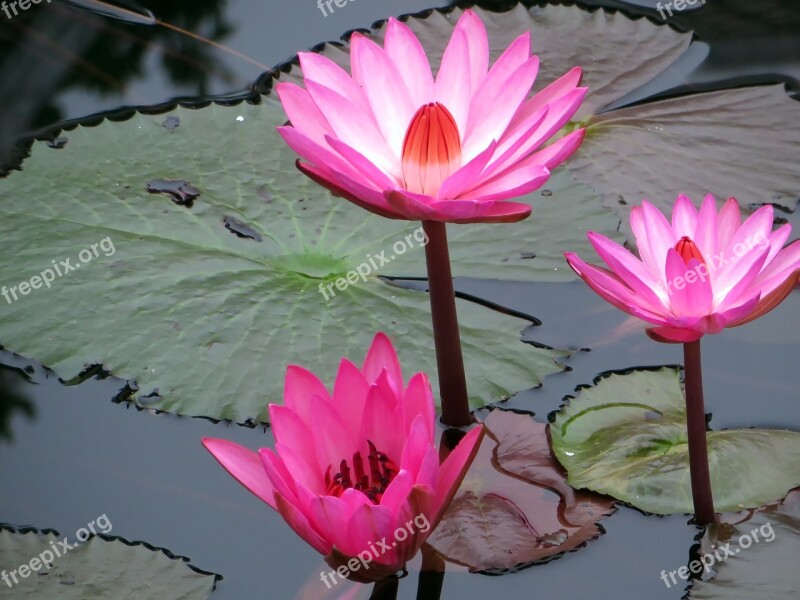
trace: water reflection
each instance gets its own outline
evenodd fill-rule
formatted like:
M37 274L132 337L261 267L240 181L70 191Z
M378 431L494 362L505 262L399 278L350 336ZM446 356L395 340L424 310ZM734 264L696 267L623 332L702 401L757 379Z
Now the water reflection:
M25 415L29 420L34 420L36 416L36 410L34 404L23 391L25 384L32 381L28 374L25 370L0 364L0 439L5 439L13 442L13 436L11 428L11 422L15 413L19 412Z

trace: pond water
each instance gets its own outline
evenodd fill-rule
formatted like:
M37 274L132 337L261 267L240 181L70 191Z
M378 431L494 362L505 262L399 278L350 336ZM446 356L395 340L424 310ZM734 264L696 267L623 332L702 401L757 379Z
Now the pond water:
M219 600L323 598L325 590L318 576L326 568L318 555L292 532L278 515L236 484L199 445L203 436L223 437L253 448L274 445L270 430L160 414L112 402L124 383L112 377L90 379L78 385L64 386L53 372L34 361L15 355L13 346L0 353L0 420L8 416L11 438L0 438L0 523L71 532L104 513L114 525L112 535L148 543L189 558L194 567L224 576L211 597ZM99 112L170 103L174 98L244 97L264 70L227 52L167 30L117 20L55 2L8 21L0 13L0 80L3 111L0 115L0 158L5 168L14 168L23 150L18 142L32 133ZM683 586L666 587L658 574L686 564L697 532L688 515L650 516L623 505L600 523L607 533L557 560L500 577L469 573L449 564L441 598L569 598L677 600L685 594ZM502 406L532 411L542 423L578 385L589 384L602 371L681 363L681 347L654 343L625 315L600 300L582 283L517 283L456 279L458 293L543 322L524 331L523 339L573 351L566 371L548 376L540 388L520 392ZM713 429L754 427L800 429L798 350L800 299L796 290L776 311L746 326L703 339L706 407ZM709 0L701 10L683 12L670 23L697 32L694 54L639 93L640 97L742 84L800 79L800 11L792 1L761 3ZM324 18L312 0L231 1L197 0L148 6L158 18L215 40L266 66L276 65L297 51L385 17L430 8L425 0L355 0ZM397 598L434 597L417 593L418 557L400 583ZM653 3L606 2L657 19ZM42 32L58 37L58 49L42 45ZM424 283L406 280L403 285L424 289ZM0 583L0 598L15 596ZM782 214L798 229L800 217ZM12 398L19 398L26 408L11 407ZM0 311L0 345L3 341L3 315Z

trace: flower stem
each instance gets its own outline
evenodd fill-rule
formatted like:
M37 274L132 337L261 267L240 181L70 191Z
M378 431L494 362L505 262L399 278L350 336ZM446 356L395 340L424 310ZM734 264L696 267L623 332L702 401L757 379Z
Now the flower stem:
M375 583L371 594L369 600L396 600L399 587L399 580L393 576Z
M422 564L418 579L417 600L440 600L445 573L446 566L444 561L429 544L425 543L421 548L422 558Z
M707 525L715 521L716 516L714 510L707 449L706 426L703 393L700 340L684 343L685 385L689 458L692 493L696 524Z
M473 423L469 410L467 390L450 263L445 222L422 221L423 229L429 241L425 247L435 347L439 379L439 386L442 405L442 422L449 427L463 427Z

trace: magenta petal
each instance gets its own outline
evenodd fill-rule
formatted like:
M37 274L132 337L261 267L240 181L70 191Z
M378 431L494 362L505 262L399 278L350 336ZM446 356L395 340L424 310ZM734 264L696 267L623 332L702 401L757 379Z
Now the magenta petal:
M235 443L226 440L211 438L203 438L202 442L204 446L225 469L238 481L251 492L273 508L277 509L274 497L275 488L264 469L261 459L257 453Z
M341 415L345 423L357 423L361 420L368 391L369 384L360 369L348 360L343 358L340 363L335 383L332 404Z
M664 343L680 343L693 342L702 338L703 333L692 329L672 327L658 327L646 329L647 335L656 341Z
M530 164L523 161L516 166L492 178L466 193L461 195L460 200L479 200L483 202L491 200L497 201L520 196L531 192L539 188L549 179L550 171L545 167L536 163Z
M432 510L435 516L431 524L434 528L438 523L447 507L455 495L469 467L477 454L486 429L481 425L469 431L441 465L438 476Z
M326 399L330 398L328 391L319 379L307 369L296 365L288 365L284 381L284 405L295 412L304 423L311 422L312 415L310 403L312 397L319 396Z
M663 272L666 264L666 258L668 250L674 248L677 241L671 226L664 215L654 206L647 201L643 201L642 206L644 226L652 258L655 264L650 267L655 267L659 272Z
M347 555L356 556L361 553L367 552L375 563L384 565L397 566L398 570L403 567L402 563L398 563L397 552L394 540L394 514L385 507L378 505L364 505L356 510L350 518L346 526L346 543L348 550L342 549ZM374 545L383 540L390 547L388 551ZM376 547L377 553L373 553L371 549Z
M347 531L347 526L350 514L347 507L341 499L333 496L322 496L311 499L308 520L321 537L345 554L349 554L355 549L348 544Z
M582 75L582 70L578 67L574 67L570 71L535 94L531 99L524 103L509 125L508 130L513 130L518 127L531 115L540 110L547 105L555 102L577 87L579 85Z
M401 469L386 489L381 498L380 504L385 507L394 514L398 511L401 504L407 502L409 493L415 483L414 479L410 473Z
M277 83L275 88L285 112L294 129L299 132L318 145L323 144L325 135L334 133L328 122L316 106L307 91L293 83L287 82Z
M388 23L384 43L385 51L396 67L409 92L413 104L418 107L430 102L433 98L434 88L434 83L428 58L421 44L408 26L391 16Z
M423 373L418 373L411 377L403 396L404 428L404 435L409 436L411 429L411 425L418 415L422 415L428 430L428 439L432 441L435 430L435 415L434 400L430 382L427 376Z
M302 158L316 165L321 165L328 169L338 170L358 179L363 177L362 173L341 157L336 154L329 149L327 140L322 140L322 146L293 127L277 127L275 128L290 148Z
M698 215L696 230L692 238L705 258L708 259L717 251L718 244L717 239L718 225L717 218L716 201L712 195L708 193L705 197ZM676 238L682 235L676 232Z
M362 367L362 371L368 383L375 383L385 369L393 388L399 392L403 387L404 383L402 375L402 371L396 351L390 339L382 332L378 332L374 337L366 356Z
M276 507L284 519L297 534L317 551L326 557L333 549L332 544L321 537L317 531L312 527L307 517L296 507L290 503L279 494L275 493L275 497Z
M471 72L469 62L469 44L465 33L462 28L456 27L445 50L435 83L434 100L444 105L452 115L457 125L462 138L466 129L469 110L469 102L471 95Z
M555 142L529 156L526 160L534 161L546 167L551 172L568 158L579 148L585 136L586 129L579 129L559 139Z
M427 424L423 415L418 415L412 424L410 432L405 441L402 453L402 458L400 464L400 469L407 471L415 481L417 481L420 469L427 454L427 451L433 447Z
M701 263L695 259L690 260L688 265L674 248L669 248L666 259L666 274L672 310L676 317L698 317L706 315L712 311L713 295L710 281L705 277L699 277L697 268Z
M774 219L774 210L772 205L765 205L757 210L744 221L728 242L726 246L719 246L719 250L723 252L723 256L727 259L736 261L736 258L742 256L748 249L748 241L757 240L767 239L772 231ZM731 266L729 263L723 270Z
M275 490L291 503L301 508L302 504L299 500L294 479L279 456L275 452L268 448L260 448L259 454L262 464L264 470L273 484ZM274 493L272 498L274 502Z
M384 446L378 450L384 452L396 465L402 456L405 439L404 434L397 421L402 418L402 409L399 404L395 393L389 385L386 377L384 376L371 386L368 392L358 438L362 453L369 454L366 444L369 440L374 443L381 442Z
M371 110L369 103L362 89L345 70L333 61L319 53L313 52L300 52L298 56L303 76L307 88L309 81L338 92L348 100L357 106L366 114Z
M521 203L505 201L497 202L489 198L479 198L472 200L448 200L433 204L439 215L443 216L442 220L453 223L507 223L520 221L528 217L532 210L529 205Z
M489 62L489 42L487 33L484 25L480 18L470 8L461 15L455 29L461 29L465 34L469 51L470 92L474 93L478 90L481 83L486 76Z
M468 163L444 180L437 194L437 200L439 201L458 197L462 192L474 186L476 181L479 181L482 172L494 154L497 147L496 141L492 141L486 149L481 152Z
M326 142L347 161L348 165L352 165L350 172L344 169L339 169L346 173L356 181L367 180L369 184L379 189L394 187L397 183L396 181L380 169L362 154L340 140L326 135ZM315 164L326 164L317 162ZM333 166L329 164L325 166Z
M723 206L718 215L717 220L718 227L717 240L717 251L726 249L730 241L741 225L740 209L738 203L735 198L729 198Z
M673 208L672 219L672 227L677 238L687 236L695 241L695 233L697 226L698 211L694 206L691 200L684 194L680 194L677 198Z
M435 201L432 197L400 189L384 191L386 200L390 207L397 212L403 215L403 218L411 220L424 220L447 221L446 217L430 206Z

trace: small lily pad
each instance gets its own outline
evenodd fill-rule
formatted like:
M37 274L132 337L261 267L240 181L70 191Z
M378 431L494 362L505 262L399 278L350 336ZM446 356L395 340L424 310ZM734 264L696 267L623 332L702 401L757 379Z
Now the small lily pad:
M685 400L678 367L662 367L607 373L596 378L593 387L580 387L576 397L567 397L564 407L550 415L549 430L554 454L567 471L569 484L612 496L646 512L664 514L693 512L686 431ZM734 511L756 507L783 497L787 491L800 484L800 433L786 430L745 429L708 432L707 438L714 504L717 512Z
M21 600L39 600L43 598L65 600L117 600L129 598L139 600L203 600L209 598L221 576L200 570L190 565L188 558L176 556L168 551L139 542L131 543L116 537L93 535L84 543L78 544L74 537L64 537L53 530L37 531L31 528L16 528L0 524L0 564L9 580L0 583L0 597L11 597ZM9 581L13 590L6 589Z
M428 542L447 560L466 566L471 570L499 574L550 560L556 556L578 548L603 533L599 521L613 512L614 499L587 492L575 491L567 485L563 470L550 452L544 424L536 422L529 415L495 409L484 419L487 435L457 494Z

